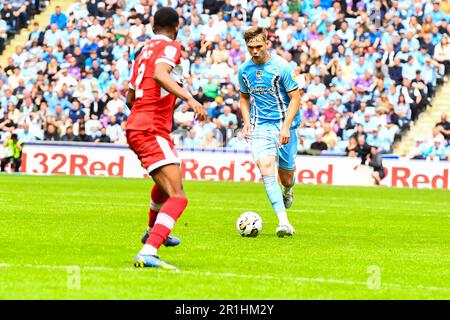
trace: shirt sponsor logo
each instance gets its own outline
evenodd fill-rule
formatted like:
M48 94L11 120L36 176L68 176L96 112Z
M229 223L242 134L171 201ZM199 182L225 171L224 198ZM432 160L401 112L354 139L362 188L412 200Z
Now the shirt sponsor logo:
M274 87L258 87L254 88L251 88L250 92L251 94L260 95L268 94L273 95L275 94L275 90Z

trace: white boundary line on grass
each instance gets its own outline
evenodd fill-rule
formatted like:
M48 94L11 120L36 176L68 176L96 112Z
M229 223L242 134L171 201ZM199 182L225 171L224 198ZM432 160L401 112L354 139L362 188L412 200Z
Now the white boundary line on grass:
M367 286L367 282L340 279L324 278L315 278L278 275L259 275L245 274L225 273L207 272L183 270L178 269L173 271L155 269L154 271L161 273L201 276L224 278L240 278L266 280L272 280L298 282L321 283L337 284L355 286ZM74 267L77 265L45 265L23 264L16 264L0 263L0 268L26 268L52 270L66 270ZM381 282L381 289L386 288L412 289L450 292L450 288L444 287L417 285L406 285L391 283L387 283ZM101 267L89 266L78 266L80 270L91 271L116 271L139 272L144 271L133 267L125 268Z
M450 215L445 215L448 211L434 211L436 210L429 211L425 210L421 210L422 214L418 213L409 213L403 214L404 216L421 217L427 217L446 218L450 217ZM205 209L224 210L228 210L232 209L245 211L249 210L249 207L221 206L206 206L191 204L186 208L191 209ZM78 201L60 201L59 204L73 204L90 205L113 206L118 205L113 202L100 202ZM327 213L327 210L323 209L317 209L313 208L311 209L288 209L288 212L312 214L319 214ZM150 205L143 203L123 203L119 206L127 207L148 208ZM324 204L320 206L326 208L341 209L349 209L348 205L330 204ZM372 207L366 206L365 209L377 210L377 216L384 214L378 210L382 209L389 210L393 209L390 207L380 207L382 206ZM259 211L268 211L272 212L272 209L268 209L264 210Z
M21 195L27 194L34 195L45 195L50 196L54 195L58 196L83 197L89 198L91 195L84 192L54 192L32 191L21 191ZM387 202L393 202L397 204L410 204L414 205L419 204L429 205L434 204L434 201L425 201L409 200L387 199L381 199L371 198L370 201L373 202L379 202L384 204ZM142 199L142 193L127 193L115 194L114 192L114 198L119 199ZM230 198L225 200L221 199L214 199L215 202L232 203L248 203L248 200L244 200L234 199ZM328 201L332 200L341 201L341 197L327 197L326 200ZM5 190L1 192L4 194L17 194L17 192ZM365 203L365 200L355 199L351 201ZM323 199L318 196L310 195L307 197L317 199L315 198ZM196 192L192 192L191 198L196 198ZM299 192L299 197L301 197L301 192Z

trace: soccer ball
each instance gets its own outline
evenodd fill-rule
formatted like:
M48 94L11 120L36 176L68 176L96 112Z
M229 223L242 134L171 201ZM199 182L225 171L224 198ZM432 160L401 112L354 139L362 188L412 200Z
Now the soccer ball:
M242 213L237 220L236 226L239 233L244 237L256 237L261 231L263 226L263 222L261 218L257 213L249 211Z

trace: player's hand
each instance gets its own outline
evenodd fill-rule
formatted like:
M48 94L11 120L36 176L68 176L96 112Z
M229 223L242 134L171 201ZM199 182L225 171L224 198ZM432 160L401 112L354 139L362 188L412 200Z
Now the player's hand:
M207 116L205 109L203 105L193 98L191 96L191 98L187 100L187 105L188 103L189 107L193 109L194 111L195 116L193 117L197 120L202 121L206 120Z
M251 133L252 129L251 124L247 123L248 124L244 124L242 131L243 134L245 139L248 140L251 138Z
M288 143L289 143L290 137L290 128L287 127L283 125L280 131L279 136L279 141L280 145L284 145Z

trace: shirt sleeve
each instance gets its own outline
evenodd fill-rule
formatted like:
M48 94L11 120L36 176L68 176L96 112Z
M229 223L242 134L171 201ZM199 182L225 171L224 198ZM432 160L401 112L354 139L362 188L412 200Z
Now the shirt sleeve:
M155 60L155 65L159 63L164 63L168 64L173 67L177 66L176 65L181 63L180 59L181 57L181 49L180 44L174 41L172 42L168 42L162 50L161 50L157 53L158 55Z
M241 68L239 68L238 75L238 79L240 88L240 92L245 93L243 94L247 94L249 93L248 80L244 79L245 75L244 76L243 69Z
M298 89L298 83L296 80L296 76L294 71L291 65L287 64L283 67L283 69L281 75L282 81L284 86L286 90L286 92L290 92L296 89Z

